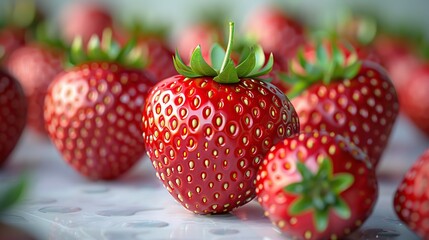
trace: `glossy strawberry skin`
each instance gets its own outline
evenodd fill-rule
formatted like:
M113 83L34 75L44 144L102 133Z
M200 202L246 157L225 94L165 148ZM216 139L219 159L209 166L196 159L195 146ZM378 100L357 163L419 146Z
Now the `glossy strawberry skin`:
M282 57L289 59L294 56L299 47L305 42L304 35L304 28L301 24L277 9L271 8L263 8L255 11L248 20L245 25L245 33L249 35L249 37L253 38L263 47L264 51L273 53L276 58Z
M395 211L398 217L416 233L424 239L428 239L429 233L429 227L427 223L429 219L429 208L428 204L429 200L428 186L429 178L429 150L426 150L405 174L395 193L393 202Z
M342 81L335 81L327 85L321 83L317 83L311 86L300 95L291 100L300 118L300 126L302 131L324 130L334 132L349 138L363 150L367 153L372 164L376 167L388 142L389 137L399 111L399 105L396 90L385 72L378 64L364 61L358 73L354 78Z
M43 111L44 99L49 85L57 74L63 70L63 54L61 51L45 46L33 44L24 46L17 49L10 55L6 64L8 71L16 77L23 87L28 103L28 126L35 130L41 134L46 134L43 115Z
M427 95L429 92L429 62L425 63L422 63L414 68L412 73L409 73L409 78L405 86L397 90L400 97L400 101L403 113L413 122L415 126L423 132L427 136L429 136L429 104L427 100Z
M81 174L91 179L114 179L125 173L144 155L144 143L141 136L142 132L140 127L141 119L141 111L147 91L154 84L154 80L146 75L143 71L126 69L116 64L99 62L79 65L58 75L49 87L45 102L44 116L47 130L52 141L68 163Z
M302 239L341 239L360 226L371 214L378 196L378 188L375 173L365 153L345 138L334 133L318 132L302 133L279 143L270 149L263 160L256 179L256 192L258 201L262 206L271 222L287 235ZM313 220L313 213L310 209L299 215L289 215L289 206L300 196L289 193L283 189L288 185L299 181L303 178L297 169L297 162L303 162L311 171L316 172L320 165L320 160L328 156L332 161L333 175L345 173L352 174L354 178L353 184L339 195L347 203L351 211L350 217L346 219L340 218L331 208L327 228L322 232L318 232L315 228Z
M27 106L27 102L22 88L18 81L3 69L0 68L0 166L4 163L13 151L21 136L26 124Z
M159 177L171 195L185 207L192 212L202 214L227 212L250 201L254 198L254 181L257 169L262 158L272 145L284 138L298 132L299 124L297 115L289 101L280 90L271 84L249 79L243 79L237 84L223 84L217 83L210 78L198 78L190 79L177 75L161 82L156 85L148 96L143 113L143 129L147 152Z

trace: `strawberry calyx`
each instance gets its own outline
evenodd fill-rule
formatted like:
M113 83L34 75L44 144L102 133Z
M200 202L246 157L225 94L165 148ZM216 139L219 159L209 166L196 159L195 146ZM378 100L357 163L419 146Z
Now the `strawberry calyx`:
M197 46L194 50L191 56L190 64L188 67L182 60L177 50L175 55L173 58L174 65L178 73L188 78L194 78L206 76L208 77L212 77L215 82L227 84L240 82L240 78L253 78L267 81L269 79L262 79L258 77L265 75L271 71L273 64L273 56L271 53L266 65L264 52L260 46L253 47L248 49L241 54L241 58L239 62L236 66L230 55L231 55L234 38L234 22L229 22L229 35L227 47L225 51L219 44L215 43L212 47L210 53L211 67L203 58L200 46Z
M320 82L326 85L334 81L341 81L344 79L350 79L356 76L361 66L361 63L355 50L350 44L346 46L350 54L346 57L346 53L339 49L336 43L332 42L330 46L326 46L319 41L316 45L315 61L308 61L304 55L303 49L299 50L296 57L296 62L301 69L295 69L294 65L290 63L289 70L289 74L280 76L282 79L292 86L291 90L286 94L291 98L295 97L313 84Z
M299 215L307 211L314 211L313 218L317 231L322 232L327 229L329 214L329 212L332 208L336 214L341 218L346 219L350 218L351 214L350 208L344 200L340 196L341 193L349 188L354 183L354 177L349 173L340 173L333 176L332 161L326 157L321 163L316 173L312 173L304 163L300 162L297 163L297 168L302 177L301 181L290 184L284 187L284 191L288 193L300 196L292 202L288 210L291 215Z
M130 40L122 47L117 42L112 39L112 29L104 29L101 39L96 35L93 35L88 42L87 46L84 46L82 37L78 36L73 41L69 51L68 60L71 65L75 65L84 63L100 61L107 62L113 62L119 64L123 67L135 69L142 69L145 65L145 56L144 48L140 48L136 46L136 41L134 38Z

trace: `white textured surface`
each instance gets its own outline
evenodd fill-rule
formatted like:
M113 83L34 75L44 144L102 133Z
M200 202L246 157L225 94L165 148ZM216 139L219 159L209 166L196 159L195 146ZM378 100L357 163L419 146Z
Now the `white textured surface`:
M37 138L27 131L18 148L5 167L0 170L0 186L14 180L24 169L29 173L31 181L30 189L24 201L6 214L0 215L0 220L22 227L41 239L122 239L202 239L225 240L235 239L266 240L287 239L263 216L263 211L255 200L229 214L213 216L201 216L188 212L169 195L155 176L154 170L147 158L143 159L140 164L125 176L117 181L109 182L90 182L79 175L66 165L54 148L48 141ZM418 238L399 222L393 211L392 204L393 193L403 174L429 144L428 140L417 132L406 120L400 118L396 125L394 132L379 169L380 187L380 196L374 212L364 226L349 239L416 239Z

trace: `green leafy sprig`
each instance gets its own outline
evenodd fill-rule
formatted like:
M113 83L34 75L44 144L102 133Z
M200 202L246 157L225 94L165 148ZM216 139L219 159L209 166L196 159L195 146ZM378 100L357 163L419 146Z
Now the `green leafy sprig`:
M111 29L104 29L101 39L95 35L92 36L88 42L87 46L84 46L82 37L76 37L73 41L69 51L68 60L71 65L75 65L88 62L100 61L117 63L124 67L131 68L140 69L144 68L147 54L144 48L140 48L136 46L136 40L132 39L129 41L122 47L117 42L112 39L112 33Z
M296 163L298 170L302 177L301 181L290 184L285 187L283 191L300 196L291 203L288 210L290 214L296 216L302 214L307 211L312 211L314 221L317 231L322 232L328 227L329 213L331 209L341 218L346 219L350 218L351 214L350 208L340 195L343 191L347 190L354 182L354 177L349 173L339 173L333 176L332 163L329 158L325 158L321 163L317 172L313 173L309 170L305 164L301 162Z
M5 211L10 208L18 202L22 197L25 193L28 188L28 181L27 176L23 175L17 182L10 186L0 192L0 213Z
M206 76L211 77L218 83L236 83L240 81L240 78L258 78L270 72L273 65L273 57L272 53L265 65L265 56L262 48L258 46L248 49L242 53L241 58L237 66L231 58L230 55L231 55L234 38L234 22L229 22L229 37L226 51L217 43L212 46L210 53L211 67L202 56L201 47L197 46L194 50L191 56L190 64L188 67L182 60L177 50L175 55L173 58L174 65L179 74L189 78L194 78ZM269 79L260 79L264 81Z
M356 76L361 66L361 62L358 58L356 52L351 45L347 47L351 53L347 58L343 51L339 49L336 43L332 43L330 47L332 52L330 54L327 46L324 46L323 43L317 43L316 50L316 57L313 63L307 60L302 49L297 52L296 63L298 63L302 71L297 71L291 62L289 69L289 73L281 76L283 80L292 86L291 90L287 93L288 97L293 98L299 95L303 91L315 83L320 82L324 84L328 84L334 81L339 80L350 79Z

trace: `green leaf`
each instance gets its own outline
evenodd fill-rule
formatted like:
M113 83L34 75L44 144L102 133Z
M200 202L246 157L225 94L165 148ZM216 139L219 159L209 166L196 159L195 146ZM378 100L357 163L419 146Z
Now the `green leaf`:
M87 53L89 60L95 59L100 60L98 59L104 60L108 60L107 57L101 49L100 43L100 39L95 35L93 35L90 39L88 43L87 49Z
M295 182L290 184L285 187L284 186L284 191L288 192L289 193L296 194L298 195L304 193L304 192L306 189L305 184L304 184L301 182Z
M326 65L329 61L329 56L327 50L323 45L324 44L319 43L316 49L316 53L317 61L319 61L320 62L322 66L326 66Z
M191 57L190 64L191 69L196 73L205 76L216 76L217 74L217 72L208 64L207 63L203 57L201 51L201 47L199 46L197 46L194 50Z
M268 61L265 66L261 69L251 73L251 74L246 77L248 77L252 78L253 77L257 77L268 74L272 69L274 61L272 52L269 57Z
M183 61L177 51L176 49L176 54L177 55L173 56L173 63L177 72L182 75L186 77L191 78L199 77L202 75L197 74L189 67L183 63Z
M300 65L303 69L307 69L307 65L308 63L304 55L304 51L303 48L300 48L297 53L297 58Z
M255 66L256 60L255 54L253 51L249 54L248 54L247 58L242 61L237 67L237 72L238 76L246 76L253 71Z
M331 188L335 194L336 193L339 194L344 191L348 189L354 182L354 178L352 174L348 173L339 173L335 175L331 181Z
M299 161L297 163L297 168L303 179L303 181L312 179L314 175L313 174L307 167L305 164Z
M265 63L265 55L261 46L260 45L256 45L258 46L255 46L254 51L253 49L255 56L255 60L256 60L254 69L261 69Z
M254 48L252 47L244 47L240 54L240 56L239 63L243 62L247 57L248 59L249 54L253 52L254 52Z
M71 46L70 51L69 57L72 64L76 64L85 60L86 58L85 52L83 48L83 41L82 37L79 36L74 39Z
M0 212L2 212L6 210L15 204L22 196L26 190L27 188L27 178L25 177L21 177L21 179L13 186L12 186L4 192L2 193L2 197L0 197Z
M345 201L339 198L337 203L333 206L333 208L336 214L343 219L349 219L351 216L351 211L349 207Z
M344 77L350 79L356 76L358 73L361 67L361 63L357 61L355 62L349 66L344 70Z
M332 163L330 159L326 157L326 158L323 159L319 166L319 168L317 172L316 177L318 179L325 179L332 175Z
M212 47L210 52L211 62L211 63L213 67L217 72L219 71L221 67L226 53L224 49L217 43L215 43Z
M323 199L319 196L313 196L312 199L312 204L317 211L319 211L323 210L326 206L325 201L324 203L324 199Z
M343 54L340 50L336 44L332 44L332 52L334 61L337 65L342 66L345 64L345 59Z
M220 72L218 76L214 77L214 80L219 83L236 83L240 81L240 80L238 77L237 72L235 68L235 66L232 60L230 59L222 72Z
M316 228L316 229L318 232L322 232L326 230L328 224L329 210L327 209L325 209L321 211L317 211L314 213L314 217Z
M293 98L298 96L309 87L311 83L304 81L296 80L294 84L293 84L291 89L288 91L286 95L287 95L289 99L293 99ZM298 77L297 79L299 79Z
M307 197L301 197L292 202L290 206L289 205L288 213L295 216L300 214L312 208L312 202L311 198Z

